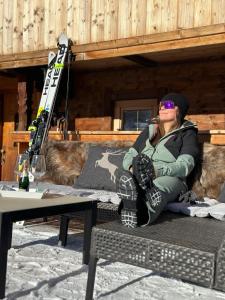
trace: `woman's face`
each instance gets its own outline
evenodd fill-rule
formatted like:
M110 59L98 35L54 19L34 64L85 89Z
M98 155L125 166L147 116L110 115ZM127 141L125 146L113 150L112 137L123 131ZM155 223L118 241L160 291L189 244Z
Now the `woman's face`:
M179 114L179 108L177 106L171 105L167 105L167 103L161 102L159 108L159 113L160 121L165 122L167 122L176 121Z

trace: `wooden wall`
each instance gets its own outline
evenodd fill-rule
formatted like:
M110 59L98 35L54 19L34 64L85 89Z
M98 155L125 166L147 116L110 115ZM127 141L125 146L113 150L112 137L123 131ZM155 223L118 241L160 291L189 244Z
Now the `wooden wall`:
M127 100L136 99L155 98L160 99L165 93L173 91L183 93L189 98L191 105L189 113L194 121L201 121L201 129L225 129L225 60L218 60L218 61L183 63L172 64L165 66L154 68L144 68L117 70L78 74L76 75L75 82L70 84L74 87L74 93L73 98L70 102L70 118L71 130L74 130L74 117L94 117L113 116L114 101L122 99Z
M143 35L173 31L182 28L195 28L210 25L225 23L225 0L66 0L0 0L0 55L34 51L56 47L56 39L61 32L66 32L68 36L77 44L82 44L119 39Z

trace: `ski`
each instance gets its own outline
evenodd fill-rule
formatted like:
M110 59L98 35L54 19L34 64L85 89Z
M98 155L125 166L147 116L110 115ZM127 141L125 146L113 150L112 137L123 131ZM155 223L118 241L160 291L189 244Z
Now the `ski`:
M43 88L39 106L36 118L31 124L28 129L30 132L30 139L28 148L26 153L28 153L31 161L33 154L39 154L47 136L54 107L55 102L58 89L64 66L64 63L69 50L69 41L65 34L61 34L58 41L58 50L57 54L50 52L48 58L48 67Z
M38 118L38 117L43 109L45 108L48 97L49 87L50 87L50 83L52 72L54 68L54 64L56 59L56 55L55 53L51 51L48 56L48 68L46 73L45 80L43 88L42 93L36 118Z

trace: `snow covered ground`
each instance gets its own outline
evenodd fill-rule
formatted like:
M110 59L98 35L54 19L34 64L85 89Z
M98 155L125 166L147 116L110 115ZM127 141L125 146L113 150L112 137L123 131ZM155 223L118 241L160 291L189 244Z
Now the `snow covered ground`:
M24 226L14 225L12 247L9 251L8 260L6 299L52 299L81 300L85 298L85 293L88 267L82 264L82 233L78 233L74 235L70 235L68 244L66 248L58 247L57 240L58 229L50 227L46 225L38 226ZM195 299L208 300L225 299L225 293L220 292L204 288L161 276L157 273L148 270L119 263L113 263L103 260L99 260L97 268L95 287L94 299L119 300L129 299L130 300L174 300L178 299L186 300Z

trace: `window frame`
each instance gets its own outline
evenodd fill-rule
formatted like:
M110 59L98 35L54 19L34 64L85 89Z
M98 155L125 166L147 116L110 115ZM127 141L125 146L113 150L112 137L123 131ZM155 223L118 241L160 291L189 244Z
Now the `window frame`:
M145 99L125 100L119 100L115 102L114 110L113 129L115 131L121 131L123 126L123 112L129 110L145 110L147 109L152 110L154 118L157 114L158 110L158 99L154 98L149 98L151 99Z

